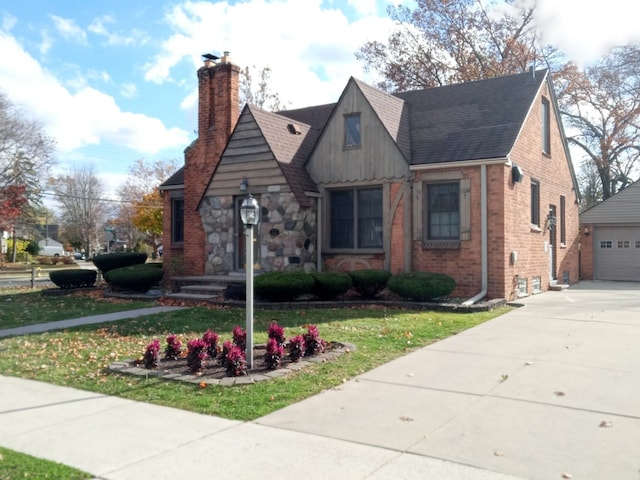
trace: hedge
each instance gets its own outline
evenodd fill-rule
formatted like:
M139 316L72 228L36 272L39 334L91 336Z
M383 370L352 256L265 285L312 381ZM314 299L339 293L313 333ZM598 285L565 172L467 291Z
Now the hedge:
M145 264L138 264L136 265L113 269L104 274L104 279L113 289L127 291L146 292L153 286L159 283L162 279L164 271L159 268Z
M387 286L390 291L402 297L417 301L428 301L448 295L455 289L456 285L455 280L451 277L445 274L430 272L413 272L409 273L402 273L394 275L389 279Z
M83 269L72 269L68 270L63 270L53 271L49 273L50 280L57 286L62 289L70 289L92 287L94 286L97 278L97 273L95 270Z
M304 272L268 272L256 276L254 279L254 293L265 300L270 301L290 301L301 295L310 294L315 282L314 277Z
M379 294L387 285L387 282L391 276L391 273L385 270L369 269L364 269L362 270L356 270L348 273L352 279L352 287L361 297L369 299L373 298Z
M119 268L121 268L139 264L144 264L147 259L147 254L143 252L125 252L123 253L113 253L95 256L92 260L98 269L102 272L103 276L110 271Z
M311 274L314 279L314 285L311 292L316 297L321 300L332 300L348 291L352 285L352 280L350 275L346 273L332 272L317 272Z

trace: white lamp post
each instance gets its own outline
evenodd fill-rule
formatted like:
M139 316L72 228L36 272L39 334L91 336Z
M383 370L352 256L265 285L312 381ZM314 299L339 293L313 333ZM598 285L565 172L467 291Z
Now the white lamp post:
M258 202L250 195L241 204L240 211L241 221L245 224L246 242L246 341L246 348L245 353L247 366L250 370L253 366L253 266L254 262L253 257L253 226L259 224L259 219L260 215Z

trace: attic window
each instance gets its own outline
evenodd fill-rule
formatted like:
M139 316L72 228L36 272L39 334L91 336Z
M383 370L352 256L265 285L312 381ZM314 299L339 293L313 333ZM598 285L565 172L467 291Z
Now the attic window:
M302 133L300 128L297 124L291 123L287 125L288 131L292 134L297 135L301 135L301 133Z
M361 135L360 114L353 114L345 115L344 119L345 123L344 140L344 144L345 148L349 148L358 147L361 145Z

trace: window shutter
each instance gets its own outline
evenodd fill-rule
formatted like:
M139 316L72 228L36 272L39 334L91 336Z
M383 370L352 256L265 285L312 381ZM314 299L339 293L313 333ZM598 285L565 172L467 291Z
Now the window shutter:
M470 197L471 184L470 179L466 178L460 180L460 240L465 241L471 239L471 195Z

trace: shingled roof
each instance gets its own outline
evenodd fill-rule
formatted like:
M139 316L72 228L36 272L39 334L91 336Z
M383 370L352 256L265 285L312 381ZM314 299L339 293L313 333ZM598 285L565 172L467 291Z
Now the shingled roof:
M411 140L411 152L410 161L412 165L498 158L506 157L512 149L534 99L547 75L546 69L522 74L395 94L400 99L404 100L408 109Z
M320 133L319 129L287 117L282 114L271 113L254 106L247 106L258 127L261 131L289 185L301 205L309 206L311 200L304 192L317 192L318 188L310 177L308 171L304 168L304 164L310 153ZM304 115L296 116L296 119L305 118L313 122L326 115L325 105L315 109L305 109ZM318 124L326 124L326 118L321 118Z

